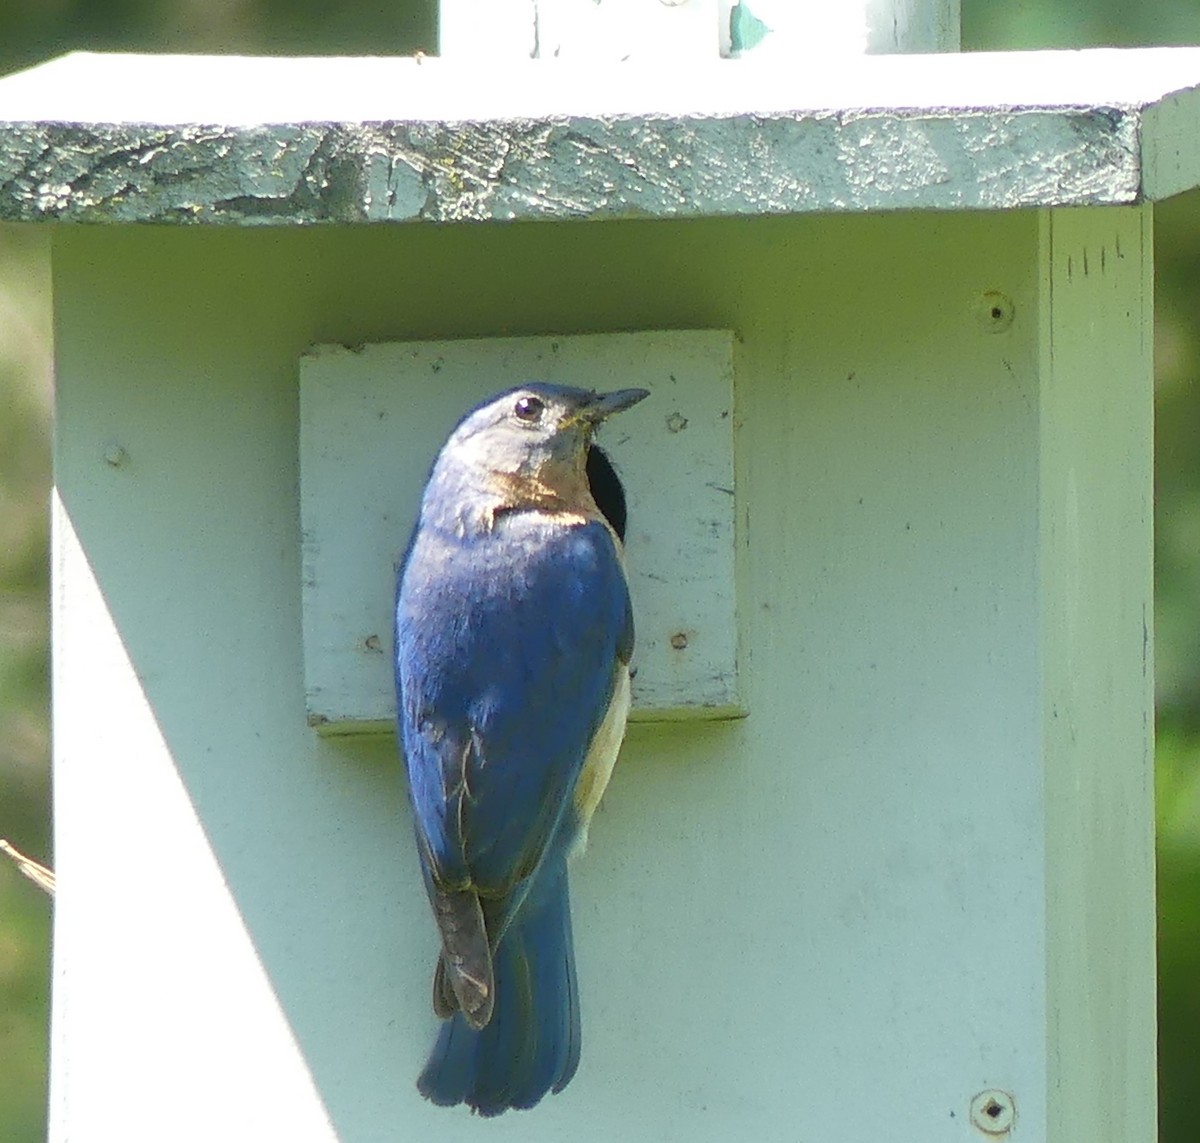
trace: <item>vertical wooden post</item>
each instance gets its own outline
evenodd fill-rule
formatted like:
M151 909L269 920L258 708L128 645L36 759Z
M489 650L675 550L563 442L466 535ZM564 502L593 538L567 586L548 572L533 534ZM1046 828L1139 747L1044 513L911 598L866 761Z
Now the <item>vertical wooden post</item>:
M440 9L440 53L460 58L528 58L584 60L702 59L753 51L756 55L792 58L819 53L906 53L956 51L960 41L960 0L844 0L840 3L796 0L487 0L443 0Z
M793 58L834 53L851 54L923 53L957 51L960 45L960 0L848 0L842 3L797 2L793 0L722 0L722 53L736 55L752 53L758 58Z
M646 60L696 60L718 56L718 0L490 0L443 0L440 7L439 53L458 58L525 58L603 61Z
M960 0L863 0L867 18L868 39L866 50L871 54L947 52L959 50L961 41L961 23Z
M1041 230L1039 558L1046 832L1048 1114L1047 1139L1154 1139L1155 1124L1155 935L1153 810L1152 451L1153 238L1151 208L1045 211Z

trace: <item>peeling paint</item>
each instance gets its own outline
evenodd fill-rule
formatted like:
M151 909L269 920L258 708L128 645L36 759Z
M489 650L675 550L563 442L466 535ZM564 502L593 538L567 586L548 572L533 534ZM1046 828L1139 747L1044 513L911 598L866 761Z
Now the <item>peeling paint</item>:
M295 124L257 127L31 124L9 124L0 138L0 220L300 225L334 223L758 215L910 209L947 210L1134 203L1141 200L1140 114L1135 108L1033 109L986 111L828 111L720 116L560 117L495 121Z
M744 2L735 4L731 9L729 16L730 50L735 53L751 50L760 44L772 30L750 10L748 5Z

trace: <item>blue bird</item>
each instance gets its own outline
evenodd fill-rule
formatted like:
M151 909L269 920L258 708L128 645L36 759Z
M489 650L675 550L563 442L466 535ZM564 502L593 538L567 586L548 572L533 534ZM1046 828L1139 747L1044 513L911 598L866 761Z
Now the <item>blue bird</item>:
M405 755L420 863L442 944L433 979L433 1009L444 1021L417 1086L436 1105L466 1104L482 1116L531 1106L570 1083L580 1057L580 1021L568 893L567 858L585 846L589 822L608 782L625 728L634 631L622 556L623 502L606 516L598 506L588 474L616 483L591 438L602 421L649 395L639 388L604 394L546 383L531 383L493 397L463 417L434 462L398 583L395 637L399 736Z

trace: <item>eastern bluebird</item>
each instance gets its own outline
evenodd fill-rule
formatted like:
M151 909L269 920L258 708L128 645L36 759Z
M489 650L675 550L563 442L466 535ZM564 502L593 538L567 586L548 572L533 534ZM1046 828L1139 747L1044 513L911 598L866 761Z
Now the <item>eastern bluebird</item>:
M609 780L625 727L634 632L622 554L624 508L614 476L590 440L600 422L649 395L639 388L604 394L533 382L491 398L456 426L433 465L400 576L395 635L399 735L405 754L420 862L442 943L433 981L433 1010L445 1021L417 1085L422 1094L438 1105L465 1103L484 1116L532 1106L571 1081L580 1059L580 1023L568 894L567 857L583 848L592 815ZM598 506L589 477L615 482L618 502L607 518Z

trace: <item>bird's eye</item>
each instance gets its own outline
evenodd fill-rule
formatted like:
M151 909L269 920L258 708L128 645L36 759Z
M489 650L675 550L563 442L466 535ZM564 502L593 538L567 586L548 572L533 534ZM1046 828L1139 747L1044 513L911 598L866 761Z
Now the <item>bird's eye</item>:
M519 420L528 424L534 424L540 420L545 409L545 404L541 399L535 396L523 396L516 401L514 408L514 414Z

